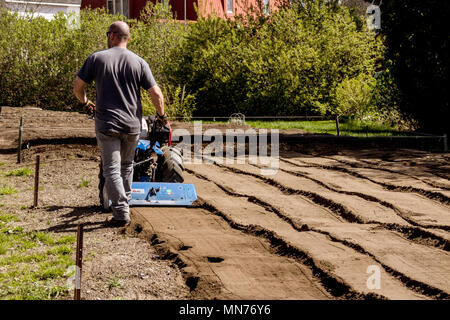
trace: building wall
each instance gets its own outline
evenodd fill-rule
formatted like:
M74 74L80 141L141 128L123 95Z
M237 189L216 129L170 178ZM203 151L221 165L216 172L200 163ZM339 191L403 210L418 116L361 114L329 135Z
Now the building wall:
M227 0L186 0L186 20L197 20L197 15L195 11L194 4L198 7L201 16L207 16L213 14L213 13L222 18L229 17L233 17L234 13L231 14L226 12L226 6ZM151 1L154 3L158 0L129 0L130 8L130 18L139 18L139 13L144 7L147 1ZM169 2L172 7L172 11L178 20L184 20L184 4L185 0L169 0ZM234 4L234 9L237 14L243 14L251 4L255 5L258 0L233 0ZM82 0L81 5L82 9L90 6L91 8L106 7L106 0ZM270 10L275 9L277 0L270 0Z
M170 5L172 6L172 10L176 16L177 20L184 20L184 0L170 0ZM198 0L186 0L186 19L189 20L197 20L197 16L195 11L194 4L198 6Z
M139 18L141 10L144 8L148 0L129 0L130 2L130 18ZM155 0L151 0L151 2L155 3L157 1Z
M81 3L81 9L85 8L89 6L93 9L98 8L106 7L106 0L82 0Z
M70 13L74 13L75 15L74 19L75 19L78 20L80 8L80 0L73 0L57 1L53 0L41 1L36 1L26 2L22 0L7 0L3 2L7 8L11 10L17 11L19 15L24 16L40 16L45 18L49 20L53 19L54 15L60 12ZM71 23L76 22L74 20Z
M227 6L227 0L199 0L199 11L202 16L207 16L213 14L215 14L220 17L225 18L227 17L232 18L237 14L244 14L248 12L248 8L253 5L254 6L258 5L259 0L233 0L233 13L228 13ZM269 0L269 12L271 12L277 8L284 0Z

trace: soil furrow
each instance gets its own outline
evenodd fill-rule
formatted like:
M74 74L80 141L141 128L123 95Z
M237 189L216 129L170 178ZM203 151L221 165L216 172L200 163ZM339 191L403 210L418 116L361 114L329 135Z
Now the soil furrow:
M324 227L313 227L314 222L310 225L310 221L302 221L297 219L298 214L294 217L295 213L287 214L285 210L280 208L280 202L277 207L273 205L273 199L268 199L262 200L252 194L246 194L239 192L233 187L225 186L216 180L223 180L230 181L230 178L224 173L214 176L214 180L210 175L209 166L202 166L201 173L193 173L200 178L214 185L228 195L249 199L247 201L255 202L260 205L269 210L291 225L291 228L302 234L314 232L323 234L329 236L330 232L321 230ZM425 283L418 287L416 281L396 270L395 277L401 278L408 287L413 290L419 290L416 292L424 293L433 297L438 296L442 296L446 293L440 291ZM278 230L280 221L270 220L267 216L265 221L259 221L259 225L263 226L266 225L266 229L272 230L286 239L290 239L294 236L285 236L285 232ZM307 247L307 249L313 251L319 248L325 248L327 244L315 242L311 247ZM349 246L346 242L341 240L335 235L333 241L339 242L348 247L354 249L354 246ZM334 266L343 262L338 262L331 259L325 262ZM298 244L303 251L306 250L304 247L309 241L303 241ZM251 189L258 189L253 185L253 181L248 181L247 187ZM204 188L207 190L209 195L214 187L210 186L200 188L199 192ZM234 179L235 185L243 186L242 182L238 179ZM213 194L210 201L219 198L220 194ZM231 210L227 210L232 217L236 214ZM336 224L335 220L331 220L330 223ZM268 190L265 194L275 192ZM244 219L250 219L247 214ZM363 254L367 254L366 252L359 250ZM280 199L281 204L285 199ZM202 185L199 181L196 185ZM361 232L367 232L365 229ZM355 261L350 258L349 261ZM345 223L338 223L339 224L347 224ZM254 200L256 197L257 201Z
M330 291L335 297L359 299L385 296L392 299L425 299L425 297L406 289L401 282L391 276L382 269L382 290L368 289L366 284L367 278L366 270L369 265L375 265L375 261L337 242L330 241L328 236L315 231L303 231L299 232L300 226L295 229L289 224L281 219L271 211L262 216L249 208L253 207L248 200L239 196L231 202L229 196L221 189L211 183L201 183L199 178L189 177L189 181L199 186L199 194L205 195L204 203L216 214L220 215L233 227L245 232L250 232L268 239L278 254L296 257L301 261L312 268L313 272Z
M144 237L148 238L157 250L162 258L170 260L179 266L193 297L197 299L328 299L332 297L313 275L309 267L302 264L286 255L279 255L271 247L270 241L249 232L244 232L233 227L221 217L210 213L209 208L199 201L200 208L154 208L136 207L132 208L132 214L133 226L129 228L131 233L137 228Z
M327 158L332 159L355 168L362 168L382 171L390 173L396 175L408 177L408 178L425 184L431 187L435 188L439 188L445 190L450 191L450 185L448 185L434 181L427 180L423 178L419 178L411 174L406 173L399 170L395 170L386 168L380 166L380 163L376 164L371 161L360 159L356 162L349 162L344 160L338 159L335 157L329 157ZM440 176L436 174L428 172L428 178L433 179L440 178Z
M448 222L450 218L450 199L441 193L429 191L412 187L404 187L396 186L379 181L355 171L343 167L307 162L303 160L297 159L295 160L310 165L310 169L314 168L337 172L342 174L333 178L336 179L347 179L349 182L349 176L355 177L366 182L360 182L365 185L364 189L369 189L374 192L378 192L384 196L378 196L384 199L393 199L397 208L402 208L402 212L410 212L412 217L416 220L424 217L422 222L431 225L439 225L439 228L443 228L449 230L450 223L427 223L427 220L443 219ZM345 187L348 185L340 180L340 187ZM324 175L321 176L331 179L330 174ZM298 168L308 168L301 164ZM381 186L381 188L376 188L374 185ZM358 183L354 179L353 184ZM423 208L418 212L418 208ZM430 219L428 215L433 215ZM420 196L425 198L416 198ZM370 186L370 183L375 184ZM433 200L431 203L429 200ZM393 191L394 193L389 193Z
M394 191L414 193L424 196L432 200L448 205L450 205L450 197L444 194L445 190L435 191L428 189L421 188L408 185L397 185L380 180L369 177L367 174L362 174L358 172L341 167L332 165L319 165L324 169L341 171L355 176L356 177L370 181L374 183L378 184L388 190ZM339 159L328 157L323 157L325 158L339 162L347 166L357 169L375 170L377 169L371 168L360 167L354 163L347 161ZM299 160L303 162L305 161Z
M405 285L412 287L411 283L417 282L422 283L421 290L427 294L441 298L446 296L445 288L447 280L443 280L450 271L443 261L450 259L450 257L447 252L424 246L409 241L392 231L386 230L380 225L364 225L364 227L360 224L335 224L335 225L315 227L314 230L319 229L326 232L333 232L334 237L346 240L351 239L357 244L363 247L386 266L395 271L398 276L406 281ZM430 278L422 273L427 269L434 269L437 275ZM428 256L427 263L417 258L417 251L423 256ZM252 175L252 170L245 170L246 174ZM243 185L237 181L233 181L235 185ZM373 245L370 241L375 241L379 247ZM395 253L389 251L396 247ZM308 220L303 222L309 226ZM261 177L263 180L269 178ZM232 180L228 179L230 185Z
M336 215L341 215L342 211L346 213L343 217L345 221L353 223L366 224L376 224L388 230L396 231L403 235L407 239L417 243L444 250L445 251L450 251L450 237L447 231L435 228L424 229L418 226L413 226L402 220L396 223L392 221L392 216L382 220L370 217L366 220L345 219L348 217L357 217L357 214L342 204L332 201L334 205L328 205L320 201L314 201L325 197L318 195L309 199L319 206L323 206L335 212ZM283 192L293 194L304 195L307 199L311 192L309 191L299 190L298 188L294 189L282 184L275 180L248 171L244 171L235 167L221 166L225 169L238 174L248 175L261 180L266 183L277 188Z
M332 182L341 181L328 176L320 175L321 179L330 180L328 181L324 181L312 176L315 173L307 169L312 167L300 165L292 161L282 159L280 160L298 168L302 168L303 170L296 169L292 170L284 168L280 168L281 171L299 177L310 180L327 189L338 193L356 196L368 201L378 203L387 208L392 209L392 211L410 224L414 226L425 228L436 229L450 230L450 225L426 224L418 222L411 218L412 215L419 215L421 214L408 212L402 209L390 202L382 200L386 194L385 192L381 192L378 197L357 191L348 191L354 187L344 182L334 187ZM374 193L371 189L366 187L367 192ZM355 187L354 189L359 189ZM349 190L342 190L347 189Z
M310 226L306 224L300 219L294 220L285 214L271 203L266 200L270 200L274 201L268 194L273 195L276 190L266 190L258 195L257 192L249 194L235 192L232 188L213 180L205 175L211 166L202 166L202 173L186 168L186 171L201 179L209 181L213 183L229 195L248 198L249 200L267 208L276 214L282 219L286 221L295 229L299 231L305 231L310 230ZM384 223L376 221L370 221L366 224L377 224L388 230L399 232L401 234L407 239L419 244L424 244L433 247L441 249L445 251L450 251L450 240L443 237L439 234L435 234L416 226L401 225L393 223ZM327 219L330 215L327 214L325 219L319 220L318 217L329 210L320 210L316 212L315 208L308 207L303 210L315 211L314 215L316 224L328 223ZM253 181L246 181L248 185L248 189L250 189L254 186ZM293 200L287 197L282 200L288 202ZM233 177L234 182L238 177ZM307 200L303 198L299 198L299 200ZM335 221L343 221L339 219L335 219ZM241 186L245 185L243 180ZM277 197L283 197L283 195L279 195ZM265 200L261 199L265 196ZM298 207L299 202L296 202Z
M208 211L223 218L233 228L249 234L261 237L269 241L274 252L279 255L286 256L294 258L303 264L311 268L313 275L319 279L321 283L334 297L348 299L387 299L381 295L373 293L364 294L357 292L350 286L341 279L332 274L324 268L319 267L319 266L309 254L291 245L281 238L274 232L257 225L247 225L239 223L230 218L229 216L208 202L200 198L203 203L203 208Z
M209 182L213 183L227 194L231 196L246 198L249 201L257 204L263 207L267 210L269 210L276 214L280 218L290 224L292 228L298 231L308 231L309 229L307 225L303 224L300 226L289 217L285 215L279 210L268 203L258 198L251 195L247 195L236 192L231 189L230 188L220 184L201 174L187 168L185 168L185 171L199 178Z

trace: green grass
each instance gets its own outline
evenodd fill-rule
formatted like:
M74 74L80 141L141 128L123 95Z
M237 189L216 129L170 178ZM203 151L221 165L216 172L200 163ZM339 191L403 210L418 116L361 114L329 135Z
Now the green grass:
M90 181L84 178L83 177L79 185L78 184L78 188L88 187L90 183Z
M14 169L9 171L5 173L5 176L28 176L32 174L32 170L26 167L24 168Z
M313 133L321 133L336 134L336 124L334 120L308 121L250 121L246 121L246 124L255 128L278 129L282 130L293 129L298 129ZM405 135L405 134L388 125L380 123L374 122L367 123L359 121L344 121L340 123L340 135L359 136L386 136Z
M16 222L21 220L16 216L12 214L0 212L0 221L7 223L12 221Z
M28 232L19 227L15 227L10 224L19 220L14 215L7 213L0 213L0 266L3 270L0 274L0 300L6 299L21 300L33 300L54 299L60 296L68 294L68 288L65 284L66 279L70 276L67 271L75 264L72 257L76 236L59 236L46 232Z
M8 195L13 194L18 192L17 190L12 187L8 186L3 186L1 187L0 188L0 195Z

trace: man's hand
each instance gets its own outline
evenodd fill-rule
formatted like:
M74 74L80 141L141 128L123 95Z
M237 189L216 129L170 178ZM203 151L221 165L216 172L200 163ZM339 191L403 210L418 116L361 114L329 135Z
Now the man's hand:
M83 110L86 110L88 115L88 116L93 117L95 116L95 111L96 111L95 107L96 107L94 103L90 100L88 99L86 103L83 106Z
M162 127L166 125L168 121L168 119L166 115L167 114L159 115L157 111L156 114L156 120L159 121Z

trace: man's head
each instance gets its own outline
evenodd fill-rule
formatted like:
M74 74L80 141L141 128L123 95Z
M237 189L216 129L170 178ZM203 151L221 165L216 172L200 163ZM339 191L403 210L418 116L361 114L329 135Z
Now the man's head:
M114 47L115 46L127 48L126 47L127 44L130 39L130 31L129 27L126 22L121 21L117 21L113 23L112 23L109 28L107 33L108 41L108 48Z

